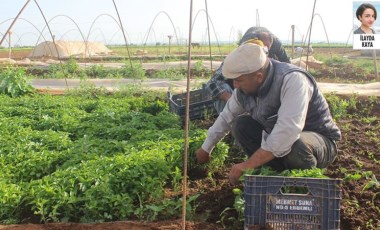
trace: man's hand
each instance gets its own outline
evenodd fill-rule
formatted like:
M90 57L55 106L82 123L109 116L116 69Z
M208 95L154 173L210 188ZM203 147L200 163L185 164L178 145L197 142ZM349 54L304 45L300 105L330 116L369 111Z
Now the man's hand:
M229 177L230 183L234 184L238 183L239 179L245 169L253 169L261 166L274 159L275 158L273 154L272 153L261 148L259 148L248 160L239 164L237 164L233 165L229 174Z
M201 148L199 148L196 152L196 154L197 162L201 164L208 163L210 160L210 154Z
M241 162L243 163L233 165L229 174L229 180L232 185L236 185L239 181L239 179L243 173L244 170L247 169L246 164L245 162Z
M231 96L232 95L228 92L224 92L219 95L219 99L223 100L223 101L227 102L228 100Z

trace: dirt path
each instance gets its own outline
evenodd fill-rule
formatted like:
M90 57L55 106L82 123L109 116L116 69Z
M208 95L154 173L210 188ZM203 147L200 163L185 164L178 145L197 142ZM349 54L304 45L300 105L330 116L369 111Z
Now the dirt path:
M87 79L86 82L93 84L97 87L103 87L111 91L118 89L131 84L137 84L146 87L164 90L168 90L169 87L181 91L186 91L186 80L174 81L163 79L149 79L145 80L123 79ZM342 95L347 95L355 93L364 96L380 96L380 82L373 82L375 83L359 84L328 83L318 83L319 88L321 89L323 93L334 93ZM70 89L79 87L81 82L79 79L35 79L30 82L35 89L42 90L63 91L68 88ZM191 80L191 87L198 88L201 84L206 82L206 80L201 80L197 79L195 80Z

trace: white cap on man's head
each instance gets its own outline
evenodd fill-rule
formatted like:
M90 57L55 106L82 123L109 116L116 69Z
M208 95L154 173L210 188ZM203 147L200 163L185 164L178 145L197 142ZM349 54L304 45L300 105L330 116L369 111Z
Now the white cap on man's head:
M254 44L247 43L240 46L231 52L225 59L223 63L222 72L223 76L228 79L234 79L242 75L252 73L259 70L266 64L267 56L264 50L261 46Z

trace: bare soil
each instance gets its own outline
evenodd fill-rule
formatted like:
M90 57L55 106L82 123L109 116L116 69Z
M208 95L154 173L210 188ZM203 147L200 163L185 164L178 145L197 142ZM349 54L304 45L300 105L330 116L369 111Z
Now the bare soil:
M334 163L328 168L327 173L331 178L339 178L344 179L342 184L342 195L340 215L341 229L347 230L356 229L380 229L380 186L364 189L368 181L364 178L353 180L345 179L348 173L372 171L374 178L380 179L380 146L379 133L370 135L374 127L380 127L380 98L370 98L357 98L358 102L356 110L348 111L349 114L362 114L362 117L374 117L368 122L353 115L343 119L339 119L337 122L342 131L343 137L338 143L339 155ZM197 210L192 219L186 222L186 229L243 229L243 223L235 221L238 217L234 210L226 211L222 222L221 213L228 208L232 208L234 203L233 187L228 182L227 176L231 165L237 160L236 156L231 156L225 169L215 174L212 179L199 172L189 172L190 177L188 190L189 194L199 193ZM13 230L102 230L113 230L130 229L134 230L157 229L182 229L182 221L179 219L165 220L155 222L125 221L87 224L77 223L59 223L37 224L27 223L19 225L0 225L0 229ZM206 128L212 124L212 120L198 122ZM347 99L351 96L341 96Z

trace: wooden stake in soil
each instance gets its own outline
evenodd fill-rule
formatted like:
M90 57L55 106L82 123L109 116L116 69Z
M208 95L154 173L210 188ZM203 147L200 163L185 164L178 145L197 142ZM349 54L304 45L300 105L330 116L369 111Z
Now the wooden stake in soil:
M190 10L189 29L188 50L187 82L186 87L186 103L185 124L185 143L184 150L183 171L183 186L182 213L182 229L185 230L186 228L186 208L187 186L187 175L188 153L188 142L189 116L190 92L190 87L191 61L191 57L192 25L192 19L193 1L191 0L190 3Z

